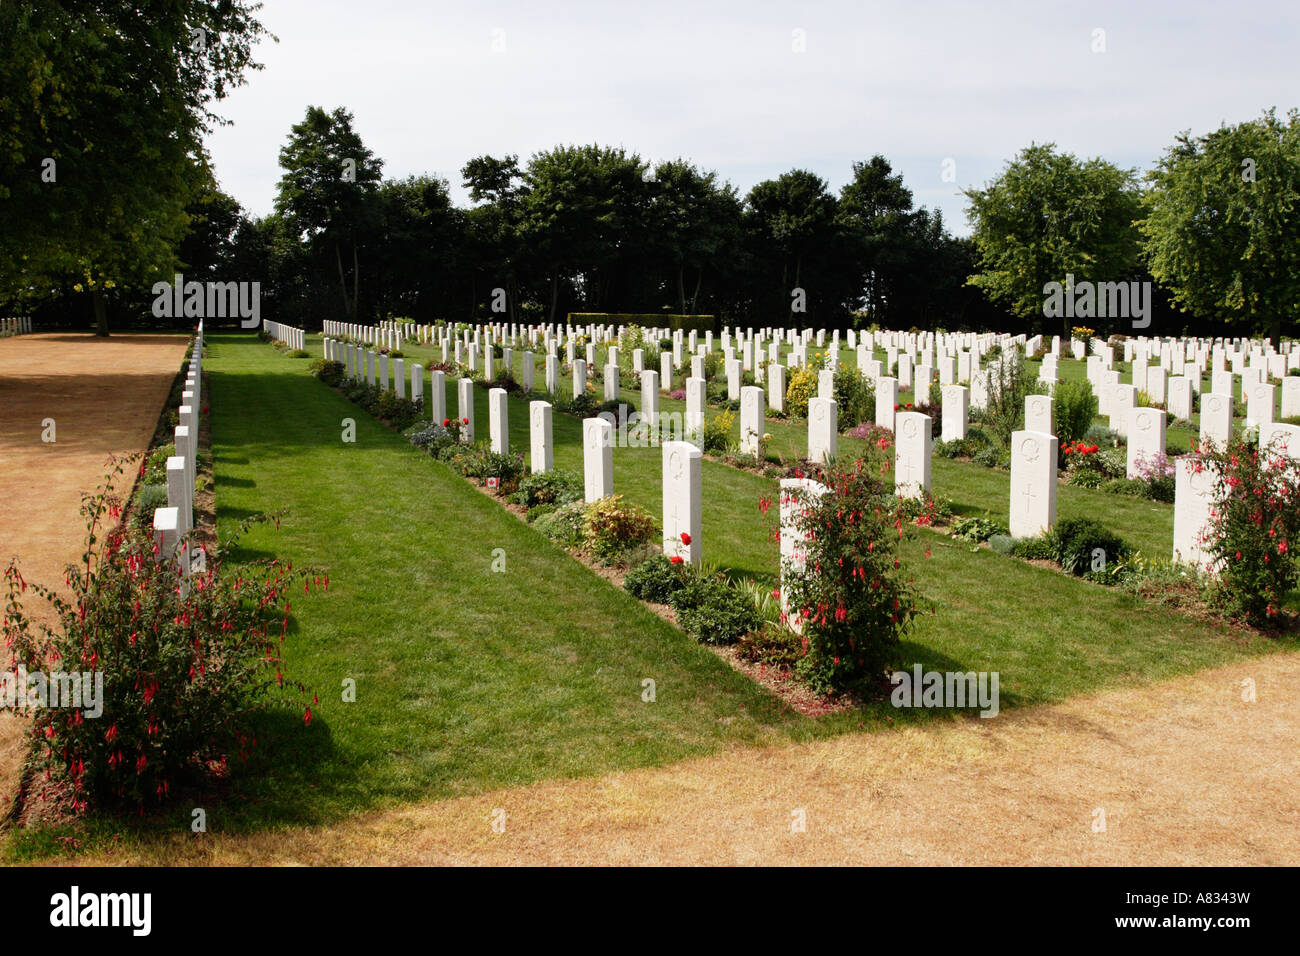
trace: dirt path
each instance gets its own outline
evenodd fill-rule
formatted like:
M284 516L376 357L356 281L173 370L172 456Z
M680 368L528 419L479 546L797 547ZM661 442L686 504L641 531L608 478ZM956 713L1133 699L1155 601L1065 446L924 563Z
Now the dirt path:
M83 491L92 491L104 476L108 455L141 451L148 445L172 381L184 357L187 339L179 335L117 335L102 340L88 334L62 333L26 335L0 340L0 563L17 555L24 578L48 584L60 584L64 565L78 559L84 546L85 529L78 512ZM7 807L16 781L20 754L17 721L6 711L0 712L0 807ZM54 419L54 443L42 442L43 420ZM28 611L43 610L43 606L33 601Z
M808 745L735 752L667 767L591 779L550 783L373 814L333 827L239 837L207 836L174 840L138 853L98 855L86 863L331 864L875 864L1295 865L1300 862L1300 714L1300 653L1240 663L1151 686L1076 698L1059 705L889 734L857 734ZM1254 680L1257 702L1243 701L1243 680ZM492 818L497 809L505 811L504 833L493 833ZM806 832L791 832L796 810L804 811ZM1093 832L1097 809L1105 812L1105 832Z

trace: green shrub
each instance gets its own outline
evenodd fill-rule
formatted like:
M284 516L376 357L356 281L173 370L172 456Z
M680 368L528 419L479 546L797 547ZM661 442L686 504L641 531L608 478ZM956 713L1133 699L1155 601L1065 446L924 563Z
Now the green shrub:
M1131 554L1131 549L1115 534L1093 519L1077 517L1063 519L1053 528L1054 559L1066 571L1077 576L1089 576L1094 573L1103 573L1106 564L1119 561Z
M481 443L472 447L451 445L444 449L439 457L463 476L493 488L498 495L508 495L515 492L526 469L522 454L502 454L491 451L487 445ZM496 484L489 484L494 479Z
M166 469L166 462L168 458L176 455L174 442L153 448L148 454L142 472L142 485L165 485L167 480Z
M972 462L985 467L1006 469L1010 467L1010 456L1007 450L990 443L979 448L972 457Z
M673 564L665 555L660 554L650 558L629 572L624 581L624 588L631 594L641 600L663 604L668 604L673 594L685 587L685 573L682 565Z
M786 409L788 414L803 417L807 416L810 398L815 396L818 384L818 372L812 365L806 365L794 369L790 372L786 390Z
M1056 544L1053 533L1049 532L1032 537L1014 539L1011 552L1014 556L1027 560L1056 560L1057 552Z
M168 507L168 490L166 484L161 484L142 484L137 491L135 497L135 510L136 520L139 527L151 528L155 509Z
M708 644L730 644L763 625L758 612L747 598L719 577L697 577L673 593L670 598L670 603L676 613L678 623L687 633Z
M376 402L373 412L377 417L388 420L395 429L402 430L406 429L418 419L421 411L420 405L410 399L399 397L395 391L388 390L378 393Z
M1061 381L1056 385L1053 399L1053 415L1057 437L1061 446L1083 439L1091 427L1098 411L1098 402L1092 391L1091 384L1086 380Z
M594 394L590 392L585 392L580 395L576 395L566 402L559 403L558 407L561 412L584 419L595 417L599 404Z
M1006 358L1005 362L994 363L988 370L987 397L982 419L992 437L1001 447L1009 447L1012 433L1023 426L1025 398L1030 392L1031 384L1026 374L1024 363L1018 350L1013 350Z
M652 539L656 533L657 527L653 516L643 508L626 503L621 495L616 494L591 502L586 508L583 530L583 544L598 560L610 562Z
M557 510L560 506L553 504L542 504L531 508L526 512L525 517L526 522L533 523L543 516L552 513Z
M729 409L724 409L717 415L711 418L706 418L701 437L702 450L711 453L720 453L725 452L732 441L731 430L735 420L735 412Z
M295 358L309 358L311 354L307 351L302 349L294 349L287 352L288 357Z
M967 517L956 520L952 526L952 537L972 543L978 543L989 539L995 535L1003 535L1007 533L1007 529L1000 524L990 519L982 517Z
M1131 479L1122 477L1104 480L1098 487L1105 493L1122 495L1143 498L1149 497L1149 488L1147 482L1135 478Z
M407 436L410 443L418 447L426 449L431 454L437 457L444 448L457 443L458 438L450 429L438 423L428 422L419 427L420 423L416 424L416 430Z
M583 480L574 473L557 470L528 475L520 480L518 490L512 497L513 502L531 509L544 504L564 505L584 498Z
M342 362L332 361L321 358L312 361L308 367L309 372L325 384L331 386L337 386L344 377L345 367Z
M863 422L875 422L875 398L874 383L856 369L842 364L834 374L834 397L837 404L837 416L841 428L849 428Z
M584 502L576 501L557 508L553 511L537 518L533 525L540 533L567 548L579 548L583 541L586 506Z

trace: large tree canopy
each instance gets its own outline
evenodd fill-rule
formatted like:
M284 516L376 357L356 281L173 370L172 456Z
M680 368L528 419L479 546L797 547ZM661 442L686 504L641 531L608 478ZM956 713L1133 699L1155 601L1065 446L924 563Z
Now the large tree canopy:
M1099 158L1083 161L1070 154L1058 154L1053 144L1028 146L998 177L983 189L967 189L968 211L980 267L968 280L994 301L1019 316L1043 315L1045 285L1050 282L1066 283L1072 274L1074 281L1115 282L1131 280L1139 266L1137 220L1140 212L1138 186L1135 171L1121 169Z
M1148 176L1152 187L1144 198L1146 217L1141 224L1145 252L1152 275L1169 288L1178 307L1199 315L1240 324L1248 334L1267 330L1277 341L1284 321L1292 323L1300 307L1300 115L1293 109L1284 123L1271 110L1256 120L1222 128L1194 139L1184 132Z
M139 5L105 2L64 3L41 0L0 4L0 208L0 298L21 303L49 298L73 284L91 293L100 334L108 334L104 291L123 284L141 285L172 271L191 219L186 210L199 191L211 185L201 138L218 120L209 106L243 81L245 70L261 68L252 60L251 47L266 32L253 16L260 5L230 0L187 0Z

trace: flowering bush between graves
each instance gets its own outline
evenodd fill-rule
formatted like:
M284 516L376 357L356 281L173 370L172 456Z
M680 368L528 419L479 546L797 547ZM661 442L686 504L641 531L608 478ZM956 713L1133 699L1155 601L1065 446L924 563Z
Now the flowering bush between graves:
M844 365L836 370L833 377L834 398L837 403L837 414L840 422L865 422L874 420L876 407L874 382L862 374L855 368Z
M851 463L818 467L812 477L830 490L819 497L796 492L792 523L804 539L805 562L802 570L788 567L783 584L790 614L799 616L806 649L797 666L797 673L818 693L841 690L880 678L919 607L919 598L897 555L900 541L913 532L882 479L875 461L860 459Z
M1173 503L1175 490L1175 468L1173 463L1165 452L1158 452L1150 456L1135 456L1134 467L1136 474L1135 480L1142 484L1141 492L1144 496L1156 501Z
M815 395L818 382L817 370L810 365L806 365L796 368L790 372L786 390L786 409L788 414L803 417L807 417L810 398Z
M583 499L584 492L582 479L574 473L561 470L553 470L525 476L520 482L518 489L512 497L512 501L529 509L548 504L559 506Z
M438 458L464 477L474 480L481 486L490 487L498 496L506 496L515 493L526 470L523 455L519 453L505 454L494 452L484 443L468 446L458 443L444 447L439 454Z
M333 387L338 385L342 382L345 372L344 363L320 358L312 361L308 367L310 373L328 386Z
M193 573L182 594L176 564L159 554L151 531L123 525L100 530L121 515L119 503L105 491L123 468L119 461L96 494L84 496L81 511L87 522L87 546L80 563L67 566L65 584L70 597L23 579L15 561L4 572L7 593L2 632L13 670L103 673L102 715L88 718L83 707L33 707L23 794L30 795L35 776L65 787L74 809L142 807L164 800L177 786L226 769L230 757L244 760L257 745L251 718L270 707L301 708L305 723L312 719L304 687L283 677L283 645L291 609L290 596L296 587L328 586L328 577L271 559L237 567L226 559L239 534L206 556L206 571ZM23 595L29 590L52 606L58 625L34 625L24 609ZM256 516L245 521L239 532L274 516ZM298 690L296 703L286 691L292 687Z
M533 525L543 535L565 548L577 548L581 546L583 539L586 505L585 501L574 501L537 517Z
M583 544L598 560L611 561L650 541L656 534L657 526L653 516L645 509L625 502L622 495L615 494L592 502L586 508L583 525Z
M1062 446L1078 442L1084 438L1098 413L1098 400L1092 392L1091 384L1085 380L1057 382L1053 395L1053 420L1056 434Z
M1053 559L1068 573L1105 583L1113 583L1105 570L1132 555L1132 550L1122 539L1095 520L1079 517L1064 518L1045 536L1053 553Z
M1193 465L1198 471L1210 467L1214 473L1213 504L1202 547L1213 557L1218 577L1211 591L1212 601L1255 626L1266 626L1276 620L1283 600L1297 582L1296 546L1300 544L1300 461L1274 446L1262 450L1235 435L1223 448L1201 447Z
M725 452L732 441L731 432L736 417L735 412L729 409L725 409L711 419L706 418L701 434L701 444L703 452L712 453L720 453Z

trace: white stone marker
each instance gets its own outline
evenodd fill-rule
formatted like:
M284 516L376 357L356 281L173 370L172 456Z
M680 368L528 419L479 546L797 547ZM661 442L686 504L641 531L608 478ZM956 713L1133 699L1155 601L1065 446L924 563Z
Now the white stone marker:
M702 379L706 379L705 368L705 359L701 356L697 355L692 357L691 362L691 377Z
M786 577L788 573L800 573L806 569L806 547L807 533L799 525L798 520L802 511L811 505L813 501L828 492L829 488L811 479L781 479L779 492L781 597L782 612L786 617L786 622L796 634L802 631L802 620L799 614L791 614L787 594Z
M823 369L818 372L818 397L825 399L834 399L835 395L834 384L834 371L830 369Z
M1300 417L1300 376L1293 375L1282 378L1281 395L1281 407L1280 418L1285 419L1295 417Z
M618 399L619 395L619 367L615 364L610 364L605 366L604 371L604 399L607 401L614 401Z
M950 384L942 386L942 411L941 440L947 442L965 439L967 433L968 415L969 391L965 386Z
M368 385L372 388L376 386L375 357L375 352L367 349L366 356L366 373Z
M926 414L914 412L898 412L895 417L895 494L901 498L920 498L931 487L931 465L932 419Z
M489 392L489 434L491 451L500 454L508 454L509 448L508 419L508 394L504 388L491 388Z
M641 419L646 422L651 431L652 436L657 435L658 429L659 377L657 372L646 369L641 374Z
M691 377L686 380L685 390L686 394L686 410L684 423L687 434L696 435L702 431L704 424L704 409L706 401L706 382L704 378Z
M412 401L417 402L423 402L423 374L424 370L422 365L418 363L414 363L411 368L410 376L411 396Z
M429 404L430 420L440 424L448 417L446 411L446 402L445 373L440 370L431 370L431 384Z
M575 398L586 393L586 389L587 378L586 371L586 362L582 359L575 359L572 364L573 372L573 394Z
M899 383L897 379L889 376L883 376L877 379L876 393L875 425L894 431L895 422L895 407L898 403L898 397Z
M1168 414L1174 419L1190 420L1192 416L1193 402L1192 379L1184 375L1171 377L1168 382L1166 406Z
M1253 383L1248 386L1246 426L1261 426L1272 423L1274 419L1274 397L1275 389L1272 385L1260 383Z
M193 501L188 483L186 462L183 456L177 455L166 458L166 479L168 506L178 509L178 531L183 536L193 529Z
M1137 463L1140 459L1150 462L1156 455L1165 453L1166 416L1164 411L1150 408L1140 407L1132 410L1127 437L1126 476L1130 479L1137 477Z
M1050 396L1042 395L1028 395L1025 400L1025 431L1044 433L1049 435L1054 434L1053 411L1053 401Z
M778 412L784 412L784 403L786 391L786 367L778 363L773 363L768 366L768 385L767 392L769 407Z
M1011 493L1009 530L1012 538L1033 537L1051 528L1056 520L1058 440L1052 433L1024 430L1013 432L1010 484Z
M1137 404L1138 388L1133 385L1120 384L1113 387L1111 394L1111 413L1109 417L1109 427L1118 434L1122 436L1127 435L1129 416L1130 412Z
M381 390L386 391L390 390L390 366L388 353L380 352L379 357L380 381Z
M406 398L406 392L405 364L403 359L399 358L394 361L394 380L396 388L396 392L399 398Z
M474 441L474 428L475 424L473 392L474 384L470 378L463 378L458 381L458 413L462 421L462 441L472 445Z
M159 554L162 559L179 564L179 548L181 533L179 526L180 519L178 509L173 507L154 509L153 521L154 539L158 547Z
M673 376L672 352L662 352L660 355L660 379L666 389L671 385Z
M823 463L826 458L836 456L838 435L837 418L837 404L834 399L814 397L809 400L808 426L809 430L809 446L808 459L815 464Z
M553 470L552 405L545 401L537 400L530 403L530 457L531 473L536 474Z
M1212 570L1213 559L1203 548L1203 537L1208 528L1214 497L1217 469L1212 463L1205 463L1191 454L1175 459L1175 488L1173 546L1173 558L1175 562L1192 565L1206 571Z
M545 375L546 389L549 394L558 394L559 388L559 359L557 355L550 354L546 356L545 364Z
M1201 444L1212 442L1220 446L1226 445L1232 434L1233 399L1231 394L1222 394L1215 392L1206 392L1201 397L1201 403L1199 437Z
M1300 426L1270 422L1261 425L1259 429L1259 447L1263 450L1269 451L1290 459L1300 461Z
M702 452L694 445L685 441L668 441L663 444L662 500L663 514L663 551L667 557L681 556L686 562L698 567L701 563L702 493ZM682 542L683 533L689 538L689 543Z
M727 358L725 362L728 396L728 400L739 400L740 392L742 377L741 363L739 359Z
M746 386L741 389L740 424L741 433L740 444L740 452L757 456L764 431L764 390L757 386Z
M534 386L534 353L531 351L525 351L523 355L522 378L521 383L525 392L532 393Z
M584 469L584 500L589 503L611 495L613 491L613 425L605 419L597 418L583 419Z

